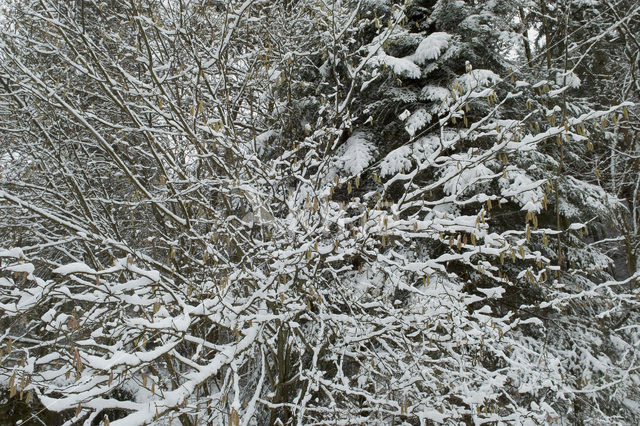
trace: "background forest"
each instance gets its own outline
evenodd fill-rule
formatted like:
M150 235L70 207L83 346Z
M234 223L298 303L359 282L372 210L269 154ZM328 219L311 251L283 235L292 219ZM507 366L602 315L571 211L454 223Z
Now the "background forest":
M0 423L36 425L238 425L640 424L640 107L640 4L633 0L204 0L7 0L0 23Z

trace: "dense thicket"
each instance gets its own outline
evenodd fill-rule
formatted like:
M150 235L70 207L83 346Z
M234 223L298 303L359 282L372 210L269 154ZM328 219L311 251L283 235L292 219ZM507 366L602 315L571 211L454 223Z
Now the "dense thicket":
M638 190L638 23L640 8L629 1L317 1L23 1L9 2L2 25L0 79L0 325L3 329L0 378L6 410L28 423L45 415L66 424L244 424L635 423L640 416L639 377Z

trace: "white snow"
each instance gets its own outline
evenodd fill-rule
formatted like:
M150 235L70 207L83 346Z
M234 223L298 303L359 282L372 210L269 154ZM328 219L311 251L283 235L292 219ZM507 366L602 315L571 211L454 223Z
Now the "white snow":
M421 91L420 98L424 100L437 101L443 101L452 96L448 88L438 86L430 85L426 85Z
M446 194L457 194L472 190L477 184L482 182L482 178L490 176L495 173L483 164L477 164L470 167L466 167L462 170L458 170L458 165L450 165L446 174L452 177L442 186Z
M503 80L497 74L490 70L484 69L475 69L468 73L464 74L456 79L467 91L469 91L481 87L485 87L493 85Z
M7 266L5 269L9 271L16 272L24 272L28 274L32 274L33 273L35 268L34 268L33 264L29 263L19 263L21 264L16 264Z
M67 275L77 273L81 273L96 274L97 272L84 263L80 262L73 262L75 263L70 263L66 265L60 266L51 272L63 275Z
M0 249L0 257L23 258L25 257L23 252L21 248L17 248L5 249Z
M365 168L369 166L374 159L375 146L370 140L370 135L364 132L356 131L343 145L338 148L335 162L337 167L345 171L351 176L358 176Z
M451 35L443 32L436 32L429 35L421 41L414 54L400 58L391 56L381 51L372 60L372 64L385 66L391 68L396 75L408 78L417 79L421 78L422 72L419 66L430 60L434 60L440 57L441 53L448 48L451 39Z
M581 84L581 79L572 71L567 71L566 73L560 72L556 73L556 84L559 86L563 86L565 85L571 88L579 88Z
M417 64L422 65L428 60L435 60L441 55L442 51L446 50L452 37L450 34L443 32L434 32L426 37L420 44L413 55L410 56L411 60Z
M382 65L391 68L396 75L414 79L419 79L421 76L421 72L420 67L413 62L410 58L399 58L388 55L384 53L381 53L372 59L372 64Z
M506 290L502 287L495 287L493 288L477 288L477 290L483 293L489 298L500 298L505 291Z
M381 161L380 168L380 176L383 177L394 174L402 170L403 168L407 170L411 167L411 162L409 159L411 152L411 148L405 145L392 151Z
M431 121L432 117L424 108L419 108L418 110L414 111L408 119L405 125L405 129L410 136L412 137L428 123Z

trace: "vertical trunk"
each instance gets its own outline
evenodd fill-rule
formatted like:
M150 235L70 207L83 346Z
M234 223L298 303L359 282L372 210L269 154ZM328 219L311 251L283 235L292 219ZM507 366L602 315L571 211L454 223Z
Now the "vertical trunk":
M519 8L519 13L523 26L522 36L523 38L523 45L528 66L531 68L533 67L532 53L531 52L530 41L528 37L528 28L526 16L522 7Z
M541 8L542 18L545 37L545 48L547 68L549 70L551 67L550 39L549 27L547 19L547 11L545 1L541 0L540 2Z

